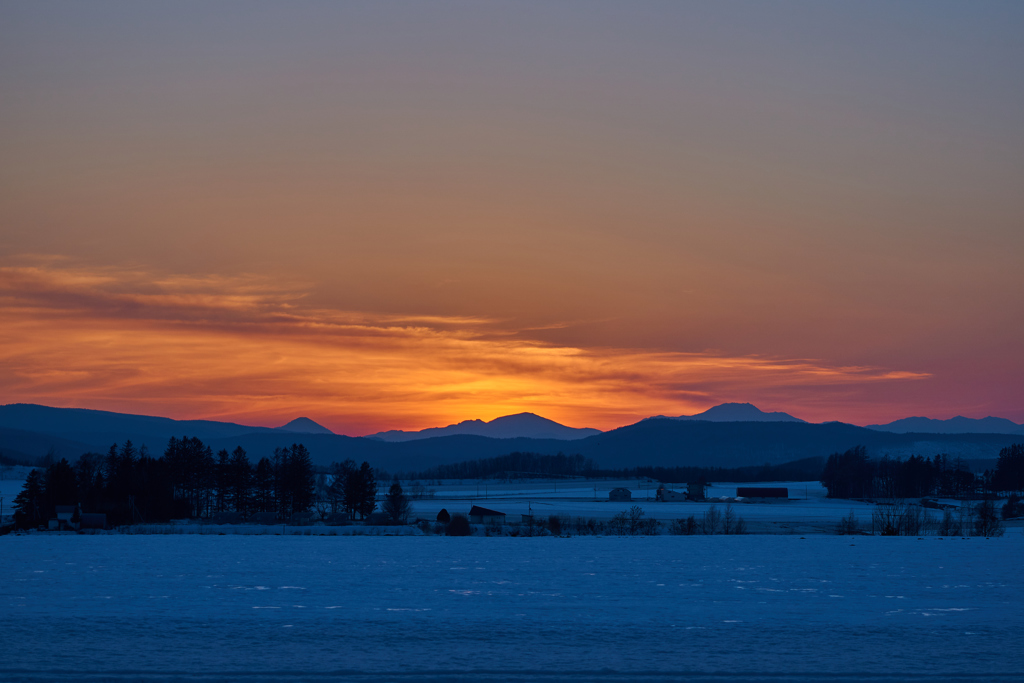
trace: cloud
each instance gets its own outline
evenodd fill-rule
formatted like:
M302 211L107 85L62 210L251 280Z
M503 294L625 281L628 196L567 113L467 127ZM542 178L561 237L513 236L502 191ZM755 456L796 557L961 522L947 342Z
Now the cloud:
M312 414L341 432L364 433L387 428L416 429L473 417L490 418L527 409L570 424L612 428L652 414L677 414L700 410L720 400L746 400L759 395L782 396L928 378L926 374L863 366L831 366L816 360L641 349L570 347L528 338L531 331L487 317L381 313L317 308L307 304L309 288L306 283L279 283L255 276L196 276L153 273L140 269L86 268L55 259L0 267L0 306L5 322L0 332L0 381L4 400L275 424L300 414Z

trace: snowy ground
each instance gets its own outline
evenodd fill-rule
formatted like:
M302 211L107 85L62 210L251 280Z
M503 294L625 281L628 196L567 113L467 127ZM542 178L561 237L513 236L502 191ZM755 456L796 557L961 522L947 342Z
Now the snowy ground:
M1024 590L1021 583L1024 537L1019 530L997 539L967 539L801 536L578 538L526 538L46 535L0 536L0 603L5 631L0 641L0 681L78 680L413 681L638 680L765 681L858 680L1020 680L1024 665Z
M852 511L862 524L869 526L874 505L856 501L827 499L825 490L819 482L772 482L752 484L721 483L708 487L708 503L677 502L667 503L654 501L658 483L634 480L617 481L553 481L500 484L470 481L460 484L453 482L427 487L435 490L435 497L417 500L413 502L414 516L433 520L442 507L452 513L467 513L473 504L506 513L508 521L520 521L520 515L531 513L543 517L554 514L607 520L634 505L640 506L647 516L666 522L694 515L698 518L713 504L722 510L727 501L731 501L737 514L743 517L752 533L818 533L832 530L837 522ZM738 487L787 487L791 497L787 500L734 500ZM608 500L610 490L619 487L631 489L633 498L632 502L612 502ZM667 487L679 491L685 491L685 483Z

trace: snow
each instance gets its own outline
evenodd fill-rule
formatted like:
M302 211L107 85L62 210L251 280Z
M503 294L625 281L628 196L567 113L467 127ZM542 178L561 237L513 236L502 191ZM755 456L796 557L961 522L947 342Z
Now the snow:
M767 680L950 680L961 675L986 680L1017 680L1024 669L1024 592L1018 572L1024 557L1024 536L1017 529L998 539L957 539L812 536L495 538L402 537L81 535L35 534L0 536L0 608L5 626L0 645L0 680L347 680L519 681L544 680L661 681L684 673L690 680L749 680L752 674L772 674Z
M698 518L714 504L721 510L731 502L737 515L743 518L752 533L813 533L830 532L838 521L852 512L863 525L870 525L874 505L858 501L830 499L819 482L718 483L708 487L708 502L656 502L655 496L659 483L634 480L602 480L517 482L504 484L469 481L460 485L453 482L426 487L435 491L435 497L413 500L413 515L432 521L443 507L450 513L466 513L475 504L506 513L508 521L519 521L522 514L579 516L607 520L634 505L641 507L647 516L665 523L692 515ZM735 499L737 487L788 487L789 500ZM633 500L629 502L608 501L608 493L619 486L632 490ZM684 484L666 484L670 490L686 491Z

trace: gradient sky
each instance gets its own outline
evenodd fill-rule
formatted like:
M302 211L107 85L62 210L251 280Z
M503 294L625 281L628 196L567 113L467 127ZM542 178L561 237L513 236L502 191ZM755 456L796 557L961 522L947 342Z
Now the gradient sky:
M815 421L882 422L911 415L1024 418L1024 5L1017 3L588 3L547 3L185 3L0 3L0 400L276 425L303 414L345 434L427 427L530 410L574 426L613 428L653 414L689 414L724 401L748 401Z

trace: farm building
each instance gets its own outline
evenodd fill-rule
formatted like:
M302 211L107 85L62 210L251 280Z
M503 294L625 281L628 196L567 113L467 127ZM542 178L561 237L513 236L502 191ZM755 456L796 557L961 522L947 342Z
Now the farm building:
M696 501L704 501L706 498L706 484L700 483L689 483L687 487L687 496L689 500Z
M73 505L55 505L55 518L49 520L48 525L49 530L68 530L77 529L78 525L72 521L77 507Z
M619 487L611 490L609 494L609 501L627 502L631 501L631 491L628 489Z
M738 487L736 496L746 498L784 498L788 499L788 489L784 487Z
M656 501L665 502L681 502L688 499L687 493L679 492L668 489L663 485L658 488L656 495Z
M469 513L469 519L470 523L485 524L495 523L500 525L504 523L506 515L504 513L473 505Z

